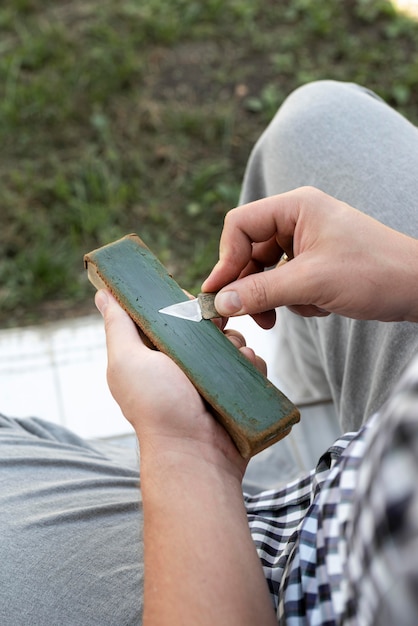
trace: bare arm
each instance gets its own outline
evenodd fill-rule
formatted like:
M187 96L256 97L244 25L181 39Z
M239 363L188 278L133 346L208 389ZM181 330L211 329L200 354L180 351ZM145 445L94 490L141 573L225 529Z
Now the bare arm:
M144 512L145 587L144 592L144 626L187 624L238 626L276 623L264 575L250 535L242 496L241 485L245 464L226 432L206 409L200 397L183 372L165 355L148 349L141 341L134 325L109 294L98 291L96 302L105 319L108 355L108 380L111 391L138 435L141 454L141 482ZM255 359L253 353L245 348L248 357Z
M274 321L273 308L284 305L305 316L326 315L332 312L358 319L377 319L383 321L418 321L418 241L391 229L349 206L313 188L302 188L288 193L264 199L235 209L227 215L221 239L220 260L202 287L204 291L221 291L216 300L217 310L224 315L251 314L264 313L256 320L265 327L273 326ZM284 251L293 260L282 267L266 272L259 271L276 263Z

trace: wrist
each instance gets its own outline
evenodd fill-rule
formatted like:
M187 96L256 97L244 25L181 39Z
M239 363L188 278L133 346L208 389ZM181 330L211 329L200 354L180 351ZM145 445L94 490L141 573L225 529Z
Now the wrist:
M194 438L180 434L172 435L158 433L148 433L138 436L140 448L141 470L141 481L146 480L150 477L154 481L160 479L165 482L172 480L177 481L181 475L201 474L210 471L226 479L236 480L240 485L246 468L247 462L240 454L227 433L220 425L214 422L213 431L209 436L207 432L199 438Z
M402 310L401 318L403 321L418 322L418 274L417 270L418 264L418 240L409 237L405 237L402 257L400 261L403 276L399 277L398 285L400 285L400 290L399 299Z

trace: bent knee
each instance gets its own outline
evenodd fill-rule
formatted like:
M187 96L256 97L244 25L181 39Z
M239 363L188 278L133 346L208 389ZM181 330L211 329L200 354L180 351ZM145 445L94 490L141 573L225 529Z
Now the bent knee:
M270 153L279 149L283 152L293 153L296 147L303 145L303 151L316 153L323 152L320 145L330 146L329 142L342 131L342 127L349 128L351 119L355 125L359 109L364 109L365 102L376 102L369 96L375 96L372 92L354 83L348 83L331 80L321 80L305 84L298 88L287 97L266 130L262 139L264 146Z

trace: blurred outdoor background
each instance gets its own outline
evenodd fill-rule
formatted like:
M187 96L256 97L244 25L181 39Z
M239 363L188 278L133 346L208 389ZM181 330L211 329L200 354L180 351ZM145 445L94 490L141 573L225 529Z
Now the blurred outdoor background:
M82 314L92 310L93 289L87 282L82 261L83 254L132 231L140 235L183 287L195 292L217 258L218 240L225 212L236 204L249 150L288 93L301 84L324 77L365 84L418 124L418 21L402 13L388 0L136 0L2 0L0 10L0 327L15 326Z

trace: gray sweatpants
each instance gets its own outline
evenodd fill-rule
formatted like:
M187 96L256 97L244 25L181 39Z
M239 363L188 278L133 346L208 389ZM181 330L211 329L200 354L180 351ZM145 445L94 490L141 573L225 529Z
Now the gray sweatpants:
M370 215L399 231L418 238L418 130L371 92L352 84L344 84L331 81L321 81L298 88L285 102L256 145L249 161L242 192L241 204L306 185L312 185ZM404 368L418 348L418 325L411 323L386 323L371 321L357 321L334 315L324 318L302 318L285 309L279 309L276 330L277 343L275 373L289 397L299 406L332 400L344 433L356 429L384 403Z
M120 460L113 459L118 454L104 454L66 429L38 419L12 419L0 416L0 625L8 626L115 626L141 623L142 555L141 529L142 515L138 470L129 449L119 448Z
M138 472L134 465L104 453L62 428L35 419L21 420L0 417L0 624L7 626L87 625L114 626L140 623L142 574L141 510ZM418 160L418 131L370 93L352 85L322 82L303 87L289 97L254 149L245 177L242 202L309 184L314 185L400 230L417 236ZM325 319L307 320L282 310L277 328L277 364L279 378L285 382L289 396L299 404L334 400L344 429L354 429L384 401L403 368L417 348L417 330L413 324L382 324L374 322L357 322L333 316Z

